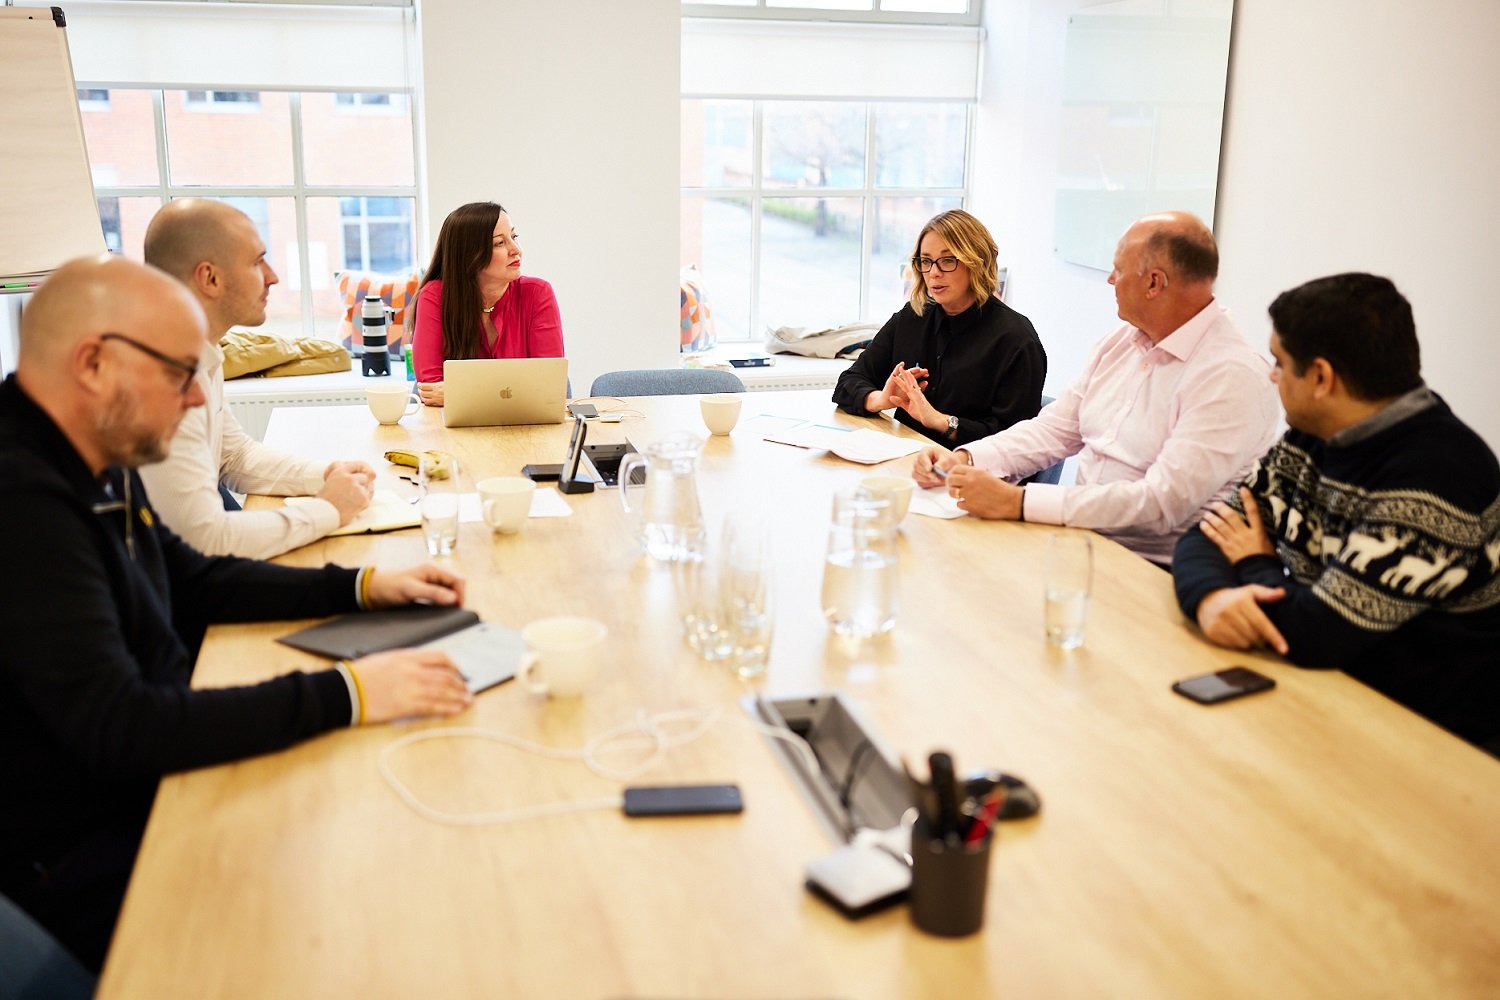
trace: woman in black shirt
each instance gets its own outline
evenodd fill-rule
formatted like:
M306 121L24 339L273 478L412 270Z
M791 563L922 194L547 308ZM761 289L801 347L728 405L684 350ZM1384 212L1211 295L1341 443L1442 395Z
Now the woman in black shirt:
M897 420L950 448L983 438L1037 414L1046 372L1046 354L1029 320L996 298L998 249L991 234L977 218L959 209L936 215L919 232L912 261L915 280L910 301L893 315L858 359L841 375L832 400L847 412L869 415L894 407Z

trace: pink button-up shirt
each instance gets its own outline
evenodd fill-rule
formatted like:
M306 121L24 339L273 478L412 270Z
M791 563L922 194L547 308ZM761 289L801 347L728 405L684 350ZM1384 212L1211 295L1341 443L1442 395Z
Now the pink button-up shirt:
M1069 456L1078 455L1076 485L1027 484L1022 508L1027 521L1096 529L1151 560L1169 564L1177 539L1199 520L1207 505L1228 495L1275 439L1280 410L1266 361L1251 349L1215 300L1158 344L1134 326L1126 324L1096 344L1082 375L1035 418L966 446L977 467L1015 482Z
M496 303L492 313L482 316L482 324L495 330L496 336L485 358L565 357L559 308L552 287L543 279L523 275L513 279ZM441 319L442 281L436 278L422 286L413 339L413 364L417 382L442 382L444 361Z

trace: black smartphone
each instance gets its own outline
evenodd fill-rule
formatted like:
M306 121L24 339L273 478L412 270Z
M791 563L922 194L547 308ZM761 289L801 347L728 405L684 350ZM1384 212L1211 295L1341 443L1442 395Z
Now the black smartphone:
M1223 670L1178 681L1172 685L1172 690L1194 701L1204 704L1214 704L1272 688L1276 685L1273 679L1248 668L1237 666Z
M538 482L553 481L560 479L563 466L559 464L528 464L522 467L522 474L531 479Z
M652 786L628 787L624 790L624 811L627 816L637 817L686 815L742 812L743 805L739 787L734 784L711 784L705 785Z
M568 404L568 410L572 415L586 419L594 418L598 416L598 412L595 404L576 402Z

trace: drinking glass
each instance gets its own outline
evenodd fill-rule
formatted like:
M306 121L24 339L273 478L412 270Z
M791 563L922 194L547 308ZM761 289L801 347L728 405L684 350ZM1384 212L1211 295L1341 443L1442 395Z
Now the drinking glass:
M898 608L898 562L895 521L889 500L862 488L835 496L826 558L822 592L823 613L836 633L861 640L889 632L894 626Z
M1050 538L1044 577L1045 625L1048 643L1063 649L1075 649L1083 644L1092 573L1092 548L1089 536L1081 533L1053 533Z
M719 600L723 631L727 634L730 650L728 659L740 677L748 679L764 672L767 668L772 635L773 618L771 568L767 530L760 517L739 517L726 520L721 537L719 567Z
M447 453L423 451L421 455L418 479L421 496L419 507L423 534L429 556L449 556L457 546L462 481L461 472L457 458Z

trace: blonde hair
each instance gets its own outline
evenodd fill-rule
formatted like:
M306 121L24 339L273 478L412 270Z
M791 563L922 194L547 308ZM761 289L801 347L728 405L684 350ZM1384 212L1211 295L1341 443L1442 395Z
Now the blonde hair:
M994 295L998 285L998 246L984 224L967 211L955 209L941 213L927 222L917 235L912 256L913 260L921 256L921 244L927 233L936 232L945 240L951 252L969 271L971 292L981 305ZM927 292L925 276L912 265L915 279L912 285L910 305L919 317L931 299Z

